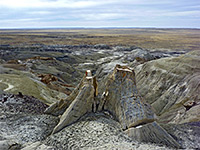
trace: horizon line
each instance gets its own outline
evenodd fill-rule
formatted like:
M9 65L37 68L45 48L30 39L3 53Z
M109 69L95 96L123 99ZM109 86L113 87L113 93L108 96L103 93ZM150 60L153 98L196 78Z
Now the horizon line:
M22 29L20 30L27 29L129 29L133 28L137 29L140 28L153 29L151 28L156 29L200 29L200 27L172 27L174 26L170 27L162 27L146 26L137 27L129 26L91 26L87 27L81 26L61 26L55 27L49 26L51 27L0 27L0 30L13 30Z

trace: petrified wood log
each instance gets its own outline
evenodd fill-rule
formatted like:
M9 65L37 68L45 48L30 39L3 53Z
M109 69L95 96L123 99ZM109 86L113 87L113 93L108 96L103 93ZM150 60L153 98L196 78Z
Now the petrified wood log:
M95 77L92 76L90 71L87 71L85 76L83 78L80 83L74 91L69 96L67 100L58 102L53 104L51 107L44 112L49 113L53 113L51 114L62 112L66 108L65 112L61 116L59 124L54 128L53 133L55 133L59 131L66 126L71 124L78 120L79 119L85 114L89 112L92 112L94 101L94 96L96 95L97 91L95 87L97 87L97 85Z
M108 76L104 85L105 89L100 99L96 100L96 96L98 95L98 88L96 78L92 75L90 71L87 71L80 83L66 100L60 101L50 106L45 112L56 115L62 114L59 124L54 128L53 133L59 132L63 128L75 122L81 118L85 114L89 112L104 111L108 111L121 125L122 130L130 137L141 142L150 142L168 145L178 148L179 144L161 127L156 123L153 112L150 105L145 102L138 93L136 86L136 83L134 70L124 66L116 65L113 73Z
M135 75L134 71L128 68L128 67L117 65L114 70L112 74L108 76L107 82L105 84L105 92L104 92L102 100L100 102L99 110L107 110L121 123L122 127L124 130L128 128L138 126L138 125L147 123L152 122L155 120L153 111L151 110L151 106L144 101L140 96L138 93L136 86Z

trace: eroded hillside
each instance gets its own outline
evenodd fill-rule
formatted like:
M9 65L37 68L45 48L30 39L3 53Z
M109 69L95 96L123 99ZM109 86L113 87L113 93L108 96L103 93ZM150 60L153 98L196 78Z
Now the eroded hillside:
M8 149L10 147L29 149L64 149L68 148L103 149L115 148L122 149L165 149L175 147L191 149L200 148L199 128L200 82L200 52L197 45L194 52L192 49L179 49L168 47L167 50L165 46L149 48L135 46L131 46L125 42L126 46L114 44L96 44L94 40L89 44L85 44L83 34L81 38L84 44L80 45L80 41L77 41L76 45L54 44L48 45L47 43L37 44L22 44L0 45L0 113L1 119L0 124L4 127L0 131L0 145ZM92 70L85 75L90 74L88 81L84 79L86 70ZM161 147L154 143L165 143ZM44 114L45 109L50 115ZM58 115L62 115L61 119ZM18 140L14 139L18 136ZM120 35L119 42L122 35Z

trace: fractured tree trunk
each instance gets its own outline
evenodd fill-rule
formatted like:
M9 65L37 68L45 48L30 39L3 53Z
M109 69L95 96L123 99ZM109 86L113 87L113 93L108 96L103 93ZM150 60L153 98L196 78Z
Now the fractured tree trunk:
M47 113L54 114L59 114L64 112L61 117L58 125L54 128L53 133L58 132L66 126L71 124L77 121L84 115L89 112L104 111L109 111L116 120L118 120L121 125L122 130L130 137L141 142L151 142L156 143L163 144L174 147L179 148L180 146L167 132L156 123L155 115L152 110L150 105L145 102L138 93L136 86L136 83L134 70L124 66L116 65L116 66L112 74L109 75L105 83L103 83L105 88L104 92L102 96L99 100L95 100L98 94L98 87L96 79L97 78L92 76L90 71L88 71L74 91L69 96L67 100L60 101L50 106L46 111Z
M99 109L100 110L106 110L108 111L121 123L122 129L126 129L132 127L134 127L141 124L152 122L155 120L153 111L151 110L151 106L144 101L140 96L138 93L136 86L135 75L134 71L128 68L128 67L117 65L114 70L112 74L108 76L107 81L105 84L105 89L104 96L103 100L99 101L101 102Z
M79 93L75 99L71 104L66 110L61 117L60 120L59 124L54 128L53 133L55 133L59 131L64 127L73 123L76 121L88 112L91 112L92 110L93 101L94 97L93 92L94 94L94 89L92 85L92 84L87 83L81 88Z
M80 83L74 91L69 96L67 100L63 101L59 101L58 103L54 103L51 107L44 112L49 113L50 113L54 114L62 111L63 113L63 109L65 111L62 115L59 123L54 129L52 133L54 134L55 133L59 131L66 126L71 124L78 120L79 119L84 115L89 112L91 112L93 111L94 99L97 93L97 87L96 78L92 76L90 71L87 71L85 76L83 78Z

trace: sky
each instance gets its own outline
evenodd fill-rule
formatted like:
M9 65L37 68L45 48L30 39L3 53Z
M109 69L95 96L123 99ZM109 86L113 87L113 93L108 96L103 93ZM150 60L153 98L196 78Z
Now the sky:
M87 27L92 27L96 28L101 27L146 27L169 28L200 28L200 0L0 0L0 28L44 28Z

